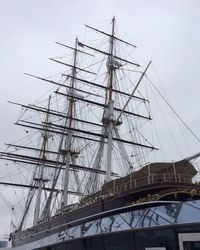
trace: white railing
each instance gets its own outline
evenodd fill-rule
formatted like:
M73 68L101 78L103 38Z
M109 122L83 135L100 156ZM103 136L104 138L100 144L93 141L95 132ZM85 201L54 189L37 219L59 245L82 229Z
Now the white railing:
M144 187L148 185L166 183L184 183L193 184L192 179L193 179L193 175L175 174L151 174L151 175L138 178L132 178L132 180L130 176L130 181L123 182L123 178L121 183L119 185L119 182L115 181L112 182L112 187L106 190L101 191L93 195L87 196L83 201L82 206L87 205L95 202L102 199L116 195L120 195L121 193L126 192L133 190L137 188ZM200 181L199 184L200 186Z

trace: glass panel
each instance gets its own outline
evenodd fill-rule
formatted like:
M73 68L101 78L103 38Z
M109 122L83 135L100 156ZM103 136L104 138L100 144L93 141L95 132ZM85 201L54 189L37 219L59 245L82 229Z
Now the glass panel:
M104 244L103 237L90 237L92 238L83 239L82 241L82 245L84 250L104 250Z
M182 226L176 227L177 234L178 233L187 233L196 232L200 232L200 225L189 225L189 226L184 225Z
M155 247L151 248L145 248L145 250L166 250L166 248L164 247Z
M50 249L53 250L67 250L68 248L67 249L67 244L61 244L63 245L59 245L54 248Z
M105 250L134 250L134 244L133 240L132 233L128 232L124 233L119 233L111 235L106 235L104 236Z
M67 243L67 247L63 249L70 250L83 250L83 248L84 250L83 245L81 240L75 240Z
M136 248L140 250L144 250L144 249L160 247L161 248L166 248L166 250L174 250L178 249L177 247L177 243L174 231L173 229L166 229L164 230L148 230L140 232L136 232L135 235Z
M184 250L200 250L200 241L195 241L197 242L193 241L195 242L183 242Z

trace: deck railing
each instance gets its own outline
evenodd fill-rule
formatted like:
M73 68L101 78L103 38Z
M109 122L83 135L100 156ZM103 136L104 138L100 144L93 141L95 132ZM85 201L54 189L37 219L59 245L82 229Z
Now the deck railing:
M119 185L115 185L115 182L113 182L113 186L109 192L112 191L111 193L115 194L119 194L125 191L127 191L136 188L148 185L149 184L159 184L169 182L188 183L192 183L192 179L193 177L192 175L188 175L176 174L178 175L170 174L151 174L150 176L146 176L138 178L134 178L134 179L127 182L123 182Z
M93 195L86 197L83 201L84 205L89 204L90 204L103 198L103 199L111 196L118 195L122 194L123 192L127 192L134 189L142 187L144 187L147 185L166 183L188 183L192 184L193 182L192 180L194 176L193 175L175 174L151 174L151 175L138 178L132 178L132 180L130 175L130 181L123 182L123 178L121 183L113 181L112 183L112 187L106 190L102 190L99 192Z

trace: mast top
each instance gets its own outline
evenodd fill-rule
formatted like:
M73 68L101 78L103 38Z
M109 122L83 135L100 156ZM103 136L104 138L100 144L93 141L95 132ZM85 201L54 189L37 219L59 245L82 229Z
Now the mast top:
M114 24L116 20L114 15L112 19L112 23L114 26Z
M107 36L112 37L116 40L125 44L131 46L135 48L137 48L137 46L124 40L117 37L113 34L110 34L103 31L95 28L89 25L85 25L87 24L83 25L87 28L91 29L97 32ZM115 16L113 16L112 21L112 25L114 25L115 21L116 21Z

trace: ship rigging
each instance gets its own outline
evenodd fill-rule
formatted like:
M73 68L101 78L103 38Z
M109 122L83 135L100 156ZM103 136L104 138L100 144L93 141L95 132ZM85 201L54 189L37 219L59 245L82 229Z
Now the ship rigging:
M158 151L158 147L152 143L146 124L152 121L150 102L141 91L141 86L144 80L149 80L147 73L151 65L151 60L144 69L134 60L123 57L120 49L122 45L136 49L135 45L120 38L116 33L116 20L113 16L110 34L86 24L87 29L103 37L107 43L97 47L76 37L74 45L57 42L57 45L62 47L71 53L71 61L54 58L49 59L66 69L59 77L47 78L28 73L26 75L32 78L55 86L54 92L47 97L47 105L42 102L27 105L14 102L10 102L21 107L22 112L16 124L26 131L27 136L17 143L8 143L6 151L0 153L0 158L6 162L10 162L23 168L24 174L29 174L30 183L25 177L25 183L0 181L0 184L10 186L28 188L24 202L23 212L13 235L14 245L21 245L20 240L30 236L32 231L37 234L42 235L48 230L52 232L70 227L71 221L74 227L81 227L78 223L84 223L88 220L98 220L102 216L106 216L132 209L137 209L137 203L146 208L146 203L155 204L168 204L173 195L178 196L177 204L192 195L196 199L200 194L198 189L191 195L191 190L197 187L191 182L197 171L190 162L198 158L199 154L178 161L165 163L151 162L148 157L151 152ZM199 140L190 129L189 131L199 142ZM162 182L167 185L162 187ZM145 186L150 184L151 188ZM60 222L59 226L55 223Z

